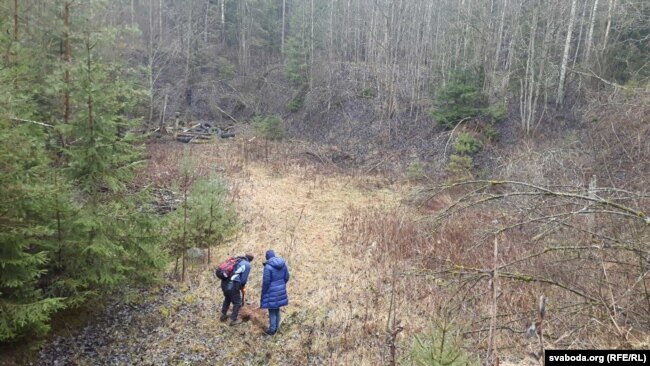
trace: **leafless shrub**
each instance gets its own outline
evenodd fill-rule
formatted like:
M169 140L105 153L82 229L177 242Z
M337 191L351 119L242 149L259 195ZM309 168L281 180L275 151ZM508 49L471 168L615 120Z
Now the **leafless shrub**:
M488 227L487 234L507 233L499 252L499 276L511 282L502 286L502 293L516 294L518 285L535 283L548 293L554 307L549 309L552 330L554 319L566 325L590 324L594 322L611 330L619 342L628 342L648 324L645 294L648 258L647 248L642 247L647 234L648 220L643 212L628 204L643 201L643 197L619 190L599 188L596 195L578 187L557 189L515 182L484 181L467 183L467 192L437 217L449 222L464 211L470 215L480 208L494 212L493 221L476 219L473 224ZM478 276L487 279L491 273L487 261L461 258L451 259L442 272L472 280ZM486 235L477 237L474 248L487 247ZM584 327L573 332L588 334L591 330ZM482 249L481 257L490 258ZM565 338L560 335L554 341L560 341ZM589 217L597 222L591 226ZM506 304L514 304L511 298Z
M400 208L350 209L343 220L340 241L354 255L367 260L372 272L386 283L392 281L385 267L397 262L407 289L395 292L401 301L408 304L409 319L404 325L406 337L422 329L413 319L426 320L441 306L446 306L466 320L463 331L476 353L483 354L488 347L489 331L493 326L495 348L509 351L520 349L520 356L539 351L543 340L550 347L602 347L639 345L650 322L648 296L650 267L647 243L650 236L647 214L636 207L648 207L648 197L619 189L539 186L517 182L495 181L477 181L441 187L429 200L413 200L426 216L418 216L412 209ZM544 304L544 335L535 343L524 337L532 319L538 318L537 301L542 292L546 297ZM384 311L387 305L381 302L366 301L376 311ZM495 235L500 237L496 259L491 244ZM499 280L495 289L489 287L496 269ZM490 316L494 308L493 291L499 311ZM446 207L427 220L433 210ZM497 323L489 326L494 315Z
M431 238L419 226L407 212L403 210L388 211L380 208L366 209L350 208L343 220L340 242L356 249L359 254L371 253L376 259L385 256L399 260L403 260L428 253L432 250L431 245Z

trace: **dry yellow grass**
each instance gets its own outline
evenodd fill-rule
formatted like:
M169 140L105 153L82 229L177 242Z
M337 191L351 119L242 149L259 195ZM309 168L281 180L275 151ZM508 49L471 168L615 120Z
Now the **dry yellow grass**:
M315 184L303 180L299 175L290 173L279 177L270 176L268 170L259 166L250 166L250 176L242 186L240 205L240 215L245 224L241 234L228 250L230 252L242 252L249 249L256 253L256 264L262 262L265 251L272 248L280 255L287 259L292 275L292 281L288 284L293 306L300 308L305 307L316 309L337 299L336 290L342 286L351 286L355 279L350 278L351 270L365 266L362 262L345 254L344 250L335 244L339 233L341 220L346 209L350 206L386 205L397 204L395 192L386 189L376 192L362 192L341 180L334 178L322 178ZM258 274L251 283L253 290L259 287L260 267L256 265L253 272Z

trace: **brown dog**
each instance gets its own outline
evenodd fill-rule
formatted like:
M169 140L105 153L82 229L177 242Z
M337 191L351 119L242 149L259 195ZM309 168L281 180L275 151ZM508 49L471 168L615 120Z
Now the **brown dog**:
M240 316L242 320L247 322L250 321L257 327L263 330L268 324L268 317L267 312L263 309L246 304L242 306L240 312Z

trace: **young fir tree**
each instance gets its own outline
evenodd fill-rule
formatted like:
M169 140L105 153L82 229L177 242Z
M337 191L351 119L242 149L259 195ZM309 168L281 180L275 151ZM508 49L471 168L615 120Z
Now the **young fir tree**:
M309 68L308 59L308 50L303 41L296 37L290 37L287 41L285 47L286 58L285 71L286 76L294 85L303 87L307 84Z
M175 191L178 191L180 195L180 205L167 216L166 229L168 239L165 244L165 248L175 259L175 274L178 274L179 260L181 261L181 281L184 281L185 271L185 255L187 250L192 246L193 230L191 222L192 209L190 195L191 188L196 178L195 173L197 166L195 162L191 159L191 155L185 155L180 162L180 178L176 183Z
M179 192L180 202L173 212L167 215L167 222L165 226L167 231L167 238L166 247L170 254L176 258L175 273L178 273L180 261L181 280L185 279L186 263L186 252L193 247L207 248L209 260L211 247L222 243L237 231L237 218L233 203L227 200L228 190L222 181L215 175L201 178L196 175L197 165L190 155L186 155L181 161L179 166L180 176L176 184L175 191Z
M209 177L200 179L195 182L190 194L190 201L193 208L191 216L194 241L198 247L208 249L208 263L210 260L210 251L211 247L221 244L237 231L237 218L233 203L228 201L228 190L224 183L215 175Z
M459 71L454 73L448 84L437 92L437 104L435 109L431 113L432 117L440 124L447 128L452 128L463 119L477 116L485 111L488 106L488 100L487 95L483 92L482 87L484 76L482 71L477 72L470 69Z
M462 337L455 324L445 316L441 322L431 325L431 328L423 333L414 335L412 339L410 350L406 360L409 364L421 366L463 366L478 365L479 361L476 356L466 351L463 347Z
M45 297L38 285L39 278L45 273L48 256L49 243L47 238L51 236L51 215L54 204L52 197L53 186L48 183L51 172L44 149L43 136L38 127L30 125L13 125L3 115L0 119L0 189L0 228L0 326L0 341L5 341L29 334L43 334L48 328L50 314L63 306L62 299Z
M50 167L45 148L46 134L43 130L47 125L33 121L36 116L35 93L30 81L33 76L30 71L34 65L33 49L23 46L16 34L10 35L3 32L0 36L0 47L8 52L0 60L0 136L0 219L0 342L9 341L29 335L41 335L47 331L51 314L64 306L60 298L48 298L41 289L39 282L46 271L52 223L51 215L53 204L52 194L54 188L50 183L54 172Z

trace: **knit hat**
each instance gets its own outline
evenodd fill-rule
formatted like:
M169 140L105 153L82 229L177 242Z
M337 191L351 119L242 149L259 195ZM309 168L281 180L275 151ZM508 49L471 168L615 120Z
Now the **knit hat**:
M254 258L254 255L251 253L247 253L245 254L245 258L246 258L248 262L252 262Z
M275 257L275 252L273 250L269 249L266 253L266 259L269 260L271 258Z

